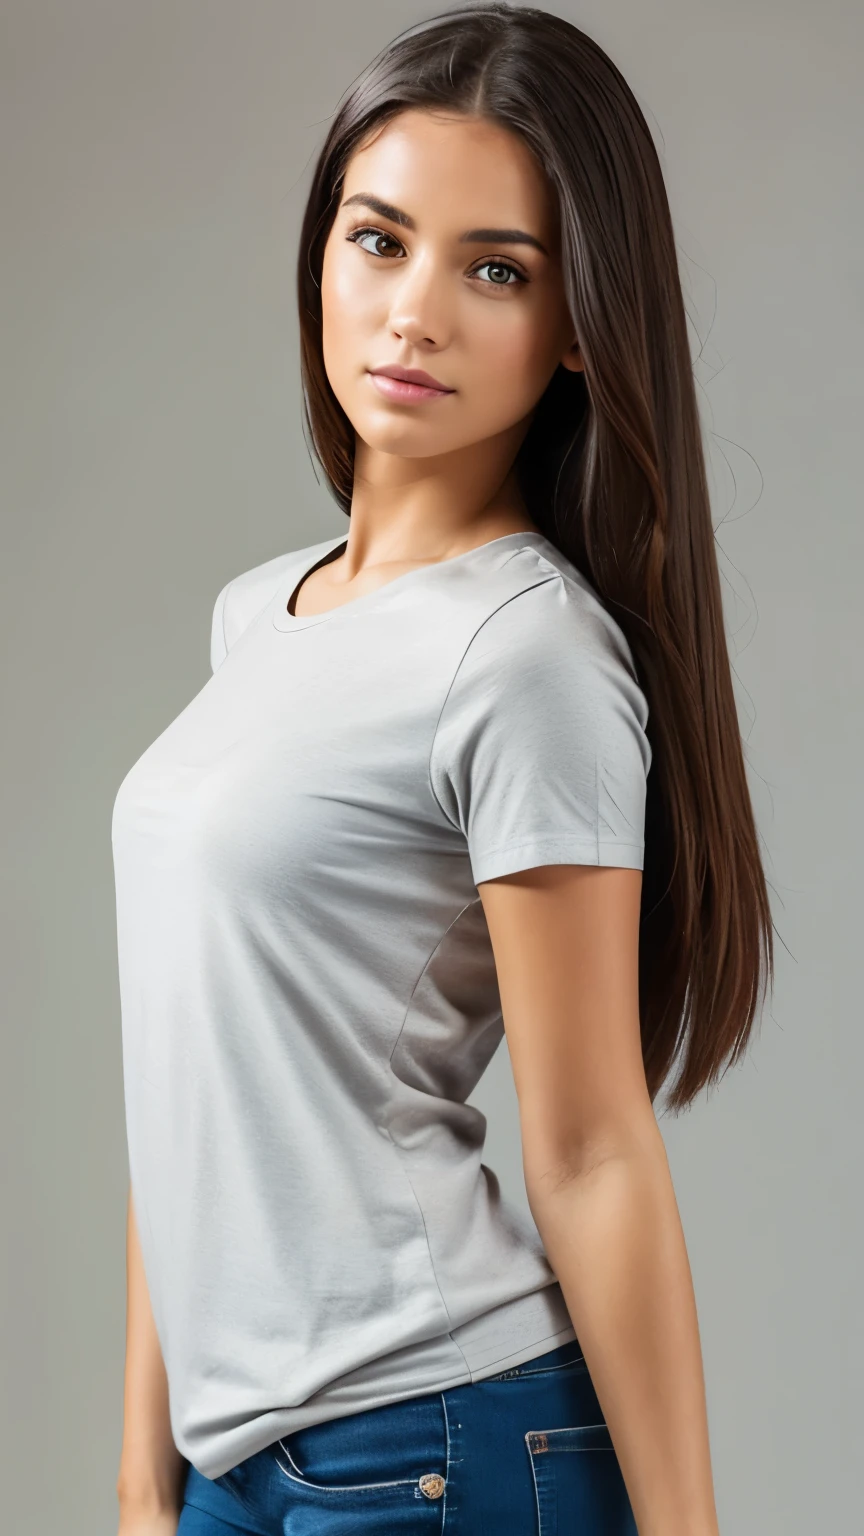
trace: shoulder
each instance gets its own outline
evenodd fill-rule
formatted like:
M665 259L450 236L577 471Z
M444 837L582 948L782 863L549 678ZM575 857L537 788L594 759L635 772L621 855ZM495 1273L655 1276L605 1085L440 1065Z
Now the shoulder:
M510 595L487 614L462 655L439 715L433 747L434 762L455 763L478 761L482 753L503 763L520 755L540 772L596 754L630 764L637 779L648 772L652 755L648 734L649 707L626 636L590 582L553 546L519 551L519 578Z
M463 656L458 675L461 680L485 672L501 683L516 687L522 682L537 682L554 677L602 676L641 692L631 649L623 630L588 578L549 541L518 551L519 580L513 594L492 609L479 626Z
M214 603L211 632L211 666L214 672L236 641L273 598L295 568L299 572L307 565L312 565L345 537L340 536L281 554L236 575L222 587Z
M520 551L508 565L513 582L504 600L492 604L464 650L438 717L428 766L432 791L445 817L465 832L474 851L475 880L546 862L632 862L641 856L646 783L652 755L648 733L648 700L640 684L627 638L591 583L546 541Z

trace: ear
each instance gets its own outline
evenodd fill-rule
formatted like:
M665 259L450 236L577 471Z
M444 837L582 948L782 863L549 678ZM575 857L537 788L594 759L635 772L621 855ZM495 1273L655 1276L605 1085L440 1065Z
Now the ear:
M578 339L574 337L573 341L561 358L561 365L571 371L584 371L585 365L579 344Z

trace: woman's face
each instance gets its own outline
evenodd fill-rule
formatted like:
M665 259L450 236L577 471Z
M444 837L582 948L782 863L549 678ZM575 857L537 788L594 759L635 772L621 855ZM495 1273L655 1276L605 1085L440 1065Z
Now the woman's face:
M574 370L582 367L563 290L555 196L530 152L518 137L494 123L464 116L411 109L401 113L352 156L345 175L340 205L324 251L322 283L324 365L333 391L362 442L385 453L413 457L447 453L507 432L529 418L560 361ZM372 373L390 365L424 370L452 392L409 401L386 394Z

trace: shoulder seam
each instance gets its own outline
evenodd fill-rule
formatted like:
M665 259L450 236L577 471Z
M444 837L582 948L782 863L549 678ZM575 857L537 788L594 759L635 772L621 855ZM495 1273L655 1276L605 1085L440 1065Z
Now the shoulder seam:
M433 799L447 822L457 830L461 830L442 806L435 789L431 767L440 724L442 717L466 656L478 635L495 614L508 604L527 592L562 576L561 572L548 561L543 561L549 568L549 574L538 574L536 579L505 597L482 618L470 635L456 664L449 684L446 690L433 730L427 762L427 780Z
M228 592L235 578L231 578L224 586L220 609L219 618L223 647L226 656L228 649L227 640L225 630L225 608Z
M215 673L226 659L228 652L228 647L225 632L224 615L226 596L233 581L229 580L221 587L215 599L211 615L210 655L211 673ZM216 644L221 639L221 654L217 660L214 656Z

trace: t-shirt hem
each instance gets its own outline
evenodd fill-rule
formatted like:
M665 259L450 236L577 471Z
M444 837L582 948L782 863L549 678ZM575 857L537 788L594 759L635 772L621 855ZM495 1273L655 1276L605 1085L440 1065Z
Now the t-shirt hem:
M473 1381L514 1366L555 1345L549 1341L565 1342L575 1335L559 1282L553 1281L537 1290L524 1294L494 1308L468 1323L451 1330L450 1338L459 1346Z
M416 1364L412 1370L410 1348L400 1372L404 1379L414 1375L414 1384L392 1393L376 1382L373 1362L365 1388L347 1400L332 1392L333 1383L314 1398L289 1410L279 1409L263 1414L231 1436L232 1446L226 1457L215 1443L194 1445L184 1439L179 1448L202 1475L213 1481L236 1465L276 1443L277 1438L306 1427L412 1398L466 1387L532 1359L576 1337L558 1281L553 1281L494 1307L475 1318L417 1346Z
M555 864L580 864L643 869L644 863L644 843L604 839L599 840L563 835L537 837L510 842L483 853L471 853L472 875L475 883L534 867Z
M479 1383L488 1377L513 1368L576 1338L576 1332L571 1322L566 1326L536 1339L514 1351L473 1370L471 1374L471 1383Z

